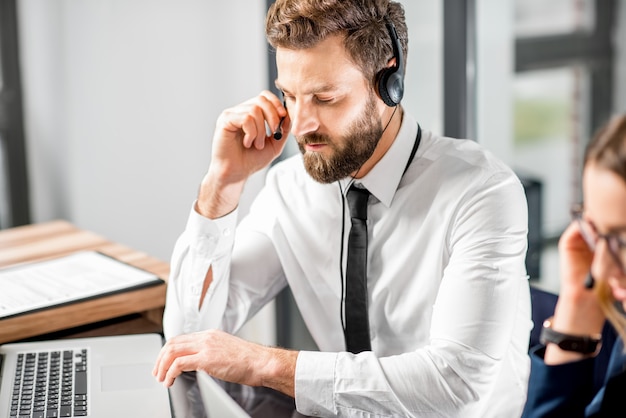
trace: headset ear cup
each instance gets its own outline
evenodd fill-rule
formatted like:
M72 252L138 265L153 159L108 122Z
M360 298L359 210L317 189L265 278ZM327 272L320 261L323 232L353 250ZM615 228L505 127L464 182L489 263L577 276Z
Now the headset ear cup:
M387 106L392 107L398 106L403 97L404 89L404 62L401 45L394 25L388 18L386 24L391 40L395 65L391 67L384 68L378 73L377 82L377 87L380 97Z
M391 107L395 106L388 92L387 87L387 81L389 74L388 68L380 71L377 80L377 89L380 97L386 105Z
M403 79L402 75L397 73L396 68L386 68L380 72L378 79L378 91L381 98L386 105L390 107L396 107L400 102L403 95Z

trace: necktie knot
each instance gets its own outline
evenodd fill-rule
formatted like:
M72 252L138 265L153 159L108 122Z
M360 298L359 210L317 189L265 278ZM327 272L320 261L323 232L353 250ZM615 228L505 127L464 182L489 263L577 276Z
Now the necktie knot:
M367 205L370 194L368 190L363 188L358 188L353 184L349 189L347 194L347 198L350 211L352 218L357 218L363 220L367 220Z

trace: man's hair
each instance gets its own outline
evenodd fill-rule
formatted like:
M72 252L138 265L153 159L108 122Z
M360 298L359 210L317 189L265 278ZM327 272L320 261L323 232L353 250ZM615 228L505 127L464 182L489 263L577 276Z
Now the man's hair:
M399 2L387 0L278 0L269 7L266 19L266 32L267 40L274 49L280 47L294 50L311 48L331 36L338 35L344 37L344 45L350 58L361 70L364 76L374 87L377 74L386 67L393 56L392 41L386 25L387 19L395 26L401 45L405 67L408 50L408 37L403 6Z

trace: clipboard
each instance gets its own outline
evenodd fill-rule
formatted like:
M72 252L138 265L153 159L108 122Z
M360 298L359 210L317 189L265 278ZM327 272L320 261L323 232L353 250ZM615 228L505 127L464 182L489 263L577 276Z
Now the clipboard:
M156 285L164 284L163 280L154 274L121 261L97 251L81 251L58 258L22 264L0 269L0 320L23 314L85 300Z

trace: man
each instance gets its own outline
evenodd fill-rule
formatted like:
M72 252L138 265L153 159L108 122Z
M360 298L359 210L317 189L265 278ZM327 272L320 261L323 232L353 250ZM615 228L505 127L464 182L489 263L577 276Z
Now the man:
M155 365L156 378L169 386L182 371L203 370L220 379L243 384L267 386L294 397L298 411L305 415L340 416L377 416L512 417L521 415L529 369L530 299L524 263L526 249L527 209L523 188L511 170L474 142L443 138L422 130L398 103L402 95L402 77L407 49L407 29L401 4L387 0L277 0L267 13L266 34L276 53L278 76L276 82L286 102L267 91L240 105L224 111L217 121L211 160L185 230L175 246L164 323L167 341ZM321 352L295 351L257 345L231 335L275 296L289 285L306 324ZM353 288L347 263L352 228L348 203L352 183L369 190L367 230L366 318L355 322L367 324L365 348L350 348L353 308L347 301ZM269 165L281 152L286 142L267 135L266 124L272 131L280 126L296 138L301 154L273 166L249 213L235 229L240 195L249 176Z

